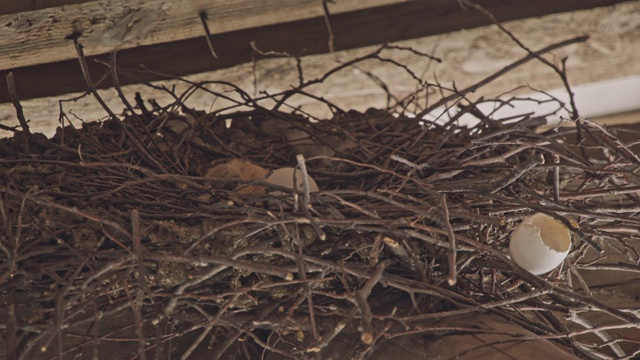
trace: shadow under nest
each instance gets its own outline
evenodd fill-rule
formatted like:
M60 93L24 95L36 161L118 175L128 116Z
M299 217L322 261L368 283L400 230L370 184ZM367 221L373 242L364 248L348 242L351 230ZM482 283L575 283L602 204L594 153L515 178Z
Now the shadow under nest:
M84 124L80 130L67 125L50 140L40 134L17 133L13 138L0 140L2 241L0 291L2 332L18 358L123 358L151 356L158 358L352 358L426 355L435 339L452 334L500 333L496 344L552 341L580 357L590 358L590 351L607 351L607 345L588 349L583 343L606 342L588 333L571 335L577 328L565 319L568 314L592 312L606 313L611 324L640 324L638 316L600 303L576 282L577 269L597 267L598 263L581 261L588 252L610 247L627 257L629 268L639 260L630 242L638 242L637 226L638 157L615 140L631 130L608 130L586 121L578 127L538 133L531 119L508 123L483 118L473 127L459 127L454 120L440 125L378 110L340 113L328 121L312 122L302 116L258 108L248 111L222 115L183 109L185 115L148 110L125 119ZM514 265L507 255L509 233L521 219L534 212L545 212L572 229L574 246L566 264L543 277L535 276ZM320 192L295 191L266 183L264 174L281 167L299 167L319 184ZM485 314L516 327L495 329L459 321Z

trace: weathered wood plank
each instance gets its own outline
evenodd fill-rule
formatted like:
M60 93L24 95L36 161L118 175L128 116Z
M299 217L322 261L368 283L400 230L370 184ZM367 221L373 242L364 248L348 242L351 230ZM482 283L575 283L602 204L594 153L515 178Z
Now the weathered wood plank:
M215 46L221 57L217 61L213 59L203 38L199 37L120 50L119 63L120 67L136 68L140 63L157 71L177 76L219 69L251 61L252 51L249 43L254 40L262 50L274 50L306 55L328 52L328 36L324 19L317 16L322 10L315 1L307 9L314 9L316 17L247 29L230 31L214 35ZM336 37L336 49L342 50L380 43L425 36L485 25L489 22L477 12L461 9L455 0L436 0L432 1L399 2L391 5L356 11L340 13L332 7L332 24ZM58 39L57 56L61 58L74 58L53 63L13 68L19 93L22 99L55 95L85 90L86 86L79 70L71 40ZM480 1L502 21L599 6L622 2L618 0L556 1L548 0L532 3L513 0L485 0ZM240 8L235 5L234 10L218 11L218 16L234 13L235 18L228 21L226 29L263 25L269 22L264 19L264 10L255 9L247 14L243 23L239 14ZM95 54L98 49L106 50L103 37L95 30L80 37L88 55ZM93 77L98 79L104 72L104 67L94 64L92 60L106 57L99 56L89 58ZM160 33L149 32L148 38L135 40L132 44L144 44L148 42L160 42ZM202 33L196 16L198 12L192 9L192 21L195 25L194 37ZM212 13L212 30L219 33L223 29ZM0 85L0 103L9 100L6 88ZM274 14L271 19L287 20L276 13L276 5L272 5ZM155 80L161 77L147 74L141 80ZM349 4L342 9L358 9L352 2L339 2ZM124 78L121 83L129 84L140 80ZM48 56L41 54L34 57L51 61ZM288 11L289 17L307 17L309 13L292 16ZM280 10L289 2L277 2ZM42 45L53 46L54 41L44 41ZM99 85L105 87L112 85L108 80ZM377 5L395 0L378 0ZM131 3L125 7L130 10L136 7ZM60 36L67 36L71 33L60 32ZM308 5L309 1L296 2ZM92 39L103 45L98 46ZM3 78L6 72L0 71Z
M262 0L211 1L195 0L178 1L172 0L100 0L69 4L76 1L63 1L64 6L49 7L16 14L8 14L0 16L0 47L0 69L4 69L75 58L70 39L77 38L84 45L87 55L91 55L158 43L163 43L202 36L204 32L199 17L199 12L206 11L210 19L211 33L216 34L323 16L323 10L319 0ZM402 2L407 0L376 0L363 2L355 0L343 0L331 6L331 12L336 14Z
M87 0L33 0L29 1L17 0L4 0L0 9L0 15L12 14L16 14L22 12L32 11L45 9L50 8L82 3L89 1Z

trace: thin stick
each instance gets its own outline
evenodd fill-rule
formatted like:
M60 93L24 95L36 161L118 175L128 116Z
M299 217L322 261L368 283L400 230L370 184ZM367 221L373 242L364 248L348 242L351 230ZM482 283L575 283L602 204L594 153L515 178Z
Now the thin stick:
M16 110L17 117L21 127L24 133L28 135L31 134L28 124L23 112L23 109L20 103L16 88L15 83L13 72L9 72L6 78L7 85L9 94L12 102Z
M296 158L300 169L302 173L303 186L304 196L304 205L308 208L312 208L310 200L310 193L309 176L307 170L304 156L301 154L297 154Z
M96 98L99 103L112 119L118 121L119 119L107 105L102 98L97 92L95 85L91 78L85 56L83 50L83 46L74 38L74 43L82 72L84 78L90 93Z
M313 337L317 341L319 337L316 321L316 318L313 300L313 292L308 283L307 282L307 271L305 268L304 260L300 257L296 257L296 264L298 268L298 273L300 278L303 282L304 290L306 294L306 298L307 302L309 315ZM304 250L303 242L300 235L300 227L297 223L295 227L295 232L296 240L298 248L298 254L301 255L303 254Z
M477 83L459 91L456 93L443 98L438 101L424 110L415 115L419 120L434 110L463 95L474 92L481 87L497 79L506 73L532 60L541 55L554 50L560 48L573 44L587 41L590 36L585 35L565 40L548 46L540 50L531 53L519 60L507 66Z
M381 281L385 269L391 264L391 260L387 259L377 264L375 269L363 287L355 292L355 300L360 310L362 317L360 324L361 340L365 345L371 345L375 339L375 334L371 325L372 315L370 307L367 300L373 289L376 284Z
M593 333L608 344L611 349L617 356L626 358L626 354L619 344L612 342L612 338L606 331L602 330L594 330ZM596 326L580 315L574 310L570 311L569 319L575 323L580 325L587 329L591 329Z
M390 156L390 159L401 163L409 167L413 168L417 170L419 170L428 169L432 167L427 163L424 163L420 165L414 163L395 154L394 154Z
M513 40L516 44L530 55L551 68L558 74L562 81L569 96L572 113L572 119L578 119L579 115L577 107L575 103L574 96L568 81L565 68L566 58L562 59L562 69L541 56L538 52L534 52L531 50L511 32L504 27L495 17L491 12L482 6L470 0L459 0L463 3L474 8L489 18L503 32Z
M131 306L133 311L135 323L135 331L138 338L138 347L137 347L139 359L142 360L146 360L146 342L145 335L143 327L144 323L142 316L142 308L144 295L144 291L142 289L138 289L135 296L131 301L132 305Z
M544 164L544 158L542 154L536 153L532 158L525 162L519 165L509 174L501 179L490 185L490 192L495 193L517 180L525 174L530 170L539 165Z
M213 46L213 44L211 38L212 36L209 29L207 21L208 19L208 15L206 11L202 11L199 15L202 24L205 32L205 38L206 40L211 53L215 60L219 58Z
M323 12L323 16L327 29L329 36L328 45L330 54L331 53L335 53L334 40L335 38L330 19L330 14L327 3L331 2L332 3L334 2L330 0L322 0Z
M559 155L555 154L552 154L553 158L553 162L554 164L552 172L553 180L553 191L554 201L557 203L561 202L560 201L560 167L558 164L560 163L560 159Z
M117 68L116 64L117 56L117 52L113 51L110 55L110 71L112 76L112 80L117 93L120 99L127 108L131 113L133 115L135 115L135 112L131 104L128 100L124 94L120 85L119 78L117 74Z
M120 120L112 110L107 105L97 91L94 83L91 78L85 56L83 51L83 47L76 39L74 42L81 68L85 80L90 92L114 121L120 122ZM155 165L162 173L168 173L167 169L156 159L151 155L146 147L130 132L126 123L122 125L123 129L129 138L148 161ZM115 72L115 68L111 70Z
M140 216L139 211L135 209L131 211L132 241L134 250L134 254L136 258L137 263L137 267L139 275L138 278L141 287L145 294L149 296L152 294L148 286L147 281L148 274L144 263L143 256L143 250L141 240L141 231Z
M456 242L456 238L452 227L450 221L449 216L449 212L446 199L446 195L442 193L441 197L442 219L441 221L445 228L447 232L447 236L449 240L448 259L449 265L448 284L451 286L455 285L457 281L457 261Z

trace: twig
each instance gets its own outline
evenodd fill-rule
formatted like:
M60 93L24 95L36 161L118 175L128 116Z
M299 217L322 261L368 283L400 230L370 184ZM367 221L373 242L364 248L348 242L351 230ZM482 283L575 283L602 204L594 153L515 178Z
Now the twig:
M330 14L329 9L327 4L329 3L333 3L333 1L331 0L322 0L323 13L323 17L326 25L329 36L328 45L330 54L331 53L335 53L334 40L335 38L330 19Z
M365 283L363 287L355 292L355 301L362 315L360 324L361 340L365 345L372 345L376 335L373 331L371 323L372 317L371 310L367 300L376 284L381 281L384 270L391 264L391 260L387 259L382 261L376 265L375 269L369 278Z
M301 154L297 154L296 157L298 165L302 174L303 194L304 195L303 202L304 206L308 208L313 208L310 199L310 191L309 178L306 166L305 157Z
M492 20L493 23L503 32L508 36L521 48L526 51L526 52L554 70L561 79L569 96L572 113L572 119L579 119L579 114L575 102L573 93L569 84L567 75L566 74L566 57L562 61L562 69L541 56L540 52L534 52L531 50L523 43L511 32L504 27L495 17L492 13L482 6L470 0L458 0L463 3L474 8ZM582 41L586 41L589 37L585 35Z
M455 285L457 281L457 259L456 240L454 232L450 222L449 215L449 210L447 205L446 196L445 194L442 194L440 198L441 205L442 211L442 219L441 221L444 226L446 230L449 241L448 257L449 267L448 284L451 286Z
M609 342L609 346L614 353L620 357L627 357L626 353L622 349L618 343L612 342L612 337L606 332L601 330L597 330L593 333L603 340ZM583 317L579 315L576 311L570 311L568 318L575 323L580 325L588 329L590 329L595 326Z
M119 119L107 105L97 91L94 82L92 81L84 53L82 44L81 44L74 38L74 43L82 73L86 83L89 91L96 99L102 107L109 115L113 119L116 121L119 121Z
M456 93L445 97L435 103L424 110L416 114L416 118L421 119L436 109L461 96L475 91L481 87L497 79L508 72L532 60L541 55L554 50L560 48L573 44L587 41L590 37L585 35L569 39L547 46L540 50L531 53L519 60L507 66L477 83L459 91Z
M414 169L422 171L424 169L428 169L432 167L427 163L424 163L419 165L414 163L395 154L394 154L390 156L390 159L404 164Z
M215 60L219 58L213 46L212 39L211 41L212 36L209 29L207 21L208 19L208 15L206 11L203 11L199 13L199 15L202 26L203 26L205 34L205 38L210 51Z
M142 289L147 296L150 296L152 293L148 286L147 281L148 276L146 267L144 263L144 259L141 235L140 215L138 210L131 210L131 224L132 230L131 234L133 246L134 253L137 261L138 277L139 282Z
M553 193L554 201L557 203L561 202L560 201L560 166L558 165L560 162L560 158L557 154L553 154L553 162L554 164L552 172L553 180Z
M23 112L23 109L20 103L16 88L13 72L9 72L6 77L7 86L9 94L17 115L18 120L23 132L28 135L31 134L28 124Z
M536 153L530 159L516 167L513 172L503 178L491 183L489 186L490 193L495 193L519 179L521 177L530 170L539 165L544 164L545 160L542 154Z

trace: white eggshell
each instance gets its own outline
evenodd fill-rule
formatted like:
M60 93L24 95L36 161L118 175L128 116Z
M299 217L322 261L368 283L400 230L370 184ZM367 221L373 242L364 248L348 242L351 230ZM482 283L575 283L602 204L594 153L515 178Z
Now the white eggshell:
M512 260L517 264L531 273L535 275L543 274L552 270L561 264L569 253L571 246L571 236L569 230L564 224L553 218L543 213L537 213L525 219L512 233L509 247Z
M294 187L294 170L297 184L296 190L302 193L303 189L303 176L302 172L298 169L292 168L282 168L274 171L264 180L268 183L281 186L286 187L293 189ZM316 182L310 176L308 177L309 183L310 192L318 192L319 188ZM278 190L271 193L277 195L282 194Z

